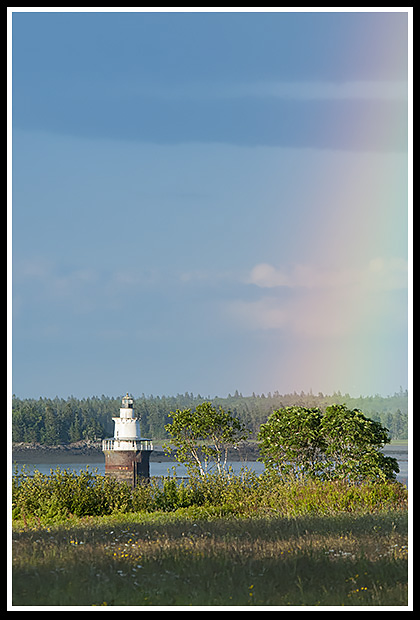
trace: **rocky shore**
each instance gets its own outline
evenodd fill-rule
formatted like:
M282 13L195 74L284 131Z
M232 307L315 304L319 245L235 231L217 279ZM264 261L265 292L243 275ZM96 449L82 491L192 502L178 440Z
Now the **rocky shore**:
M47 446L37 443L12 443L12 461L18 463L47 463L51 462L70 463L79 462L83 463L92 462L102 462L104 458L101 441L81 441L69 444L63 444L52 446ZM238 449L233 449L229 451L228 461L255 461L259 455L258 445L247 442ZM164 451L160 442L154 444L154 448L150 460L153 462L168 462L176 460L174 454L168 456Z

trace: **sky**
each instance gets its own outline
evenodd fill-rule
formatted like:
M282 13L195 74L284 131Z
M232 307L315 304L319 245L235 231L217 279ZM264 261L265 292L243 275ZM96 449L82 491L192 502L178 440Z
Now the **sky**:
M202 9L148 10L12 9L9 35L11 143L11 230L9 247L12 259L12 391L22 398L133 394L174 395L187 392L213 397L231 393L310 392L388 395L408 387L410 372L409 340L411 177L411 8L345 11L333 7L326 12Z

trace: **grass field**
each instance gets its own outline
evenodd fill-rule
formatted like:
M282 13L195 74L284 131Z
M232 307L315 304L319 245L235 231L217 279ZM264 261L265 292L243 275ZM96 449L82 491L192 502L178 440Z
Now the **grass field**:
M13 606L24 606L343 606L407 606L407 577L408 567L407 512L402 510L362 514L317 515L249 517L223 516L202 506L168 512L135 513L97 517L72 518L62 523L49 526L17 520L13 527Z

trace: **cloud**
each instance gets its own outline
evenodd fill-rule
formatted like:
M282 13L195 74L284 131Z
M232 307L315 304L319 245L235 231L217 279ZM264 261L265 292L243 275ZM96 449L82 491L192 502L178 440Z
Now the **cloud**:
M272 265L265 263L261 263L256 265L251 271L247 280L250 283L262 288L273 288L280 287L314 289L328 289L336 287L348 286L356 282L360 281L360 272L354 269L326 270L310 264L295 264L287 270L282 268L277 268Z
M407 287L407 261L401 258L376 257L360 268L322 270L313 265L295 265L287 271L266 263L257 264L251 271L246 282L266 291L259 300L233 300L227 304L227 314L238 325L250 330L280 330L302 338L335 338L355 333L355 329L374 329L385 321L391 321L395 324L405 319L405 304L394 295Z
M255 329L281 329L287 327L290 322L290 314L285 306L276 299L268 298L263 298L256 301L248 301L236 300L228 303L227 309L229 315L245 327Z
M137 268L119 269L109 275L109 282L111 287L119 290L121 289L134 290L142 286L153 285L159 282L161 275L157 269L153 268L145 268L139 267Z
M401 81L396 82L380 81L357 81L337 82L309 81L307 82L269 82L244 85L237 88L237 92L247 96L272 97L283 99L302 100L331 100L354 99L395 100L407 100L408 87L407 82Z
M365 278L367 285L384 290L394 290L407 288L408 284L408 262L404 259L398 257L390 258L376 257L369 262Z
M337 296L327 295L318 296L311 292L307 292L286 300L275 297L264 297L259 300L253 301L236 300L229 303L227 310L228 314L235 323L246 329L257 330L281 330L299 338L327 338L345 335L352 328L355 318L349 298L341 295Z
M282 271L267 263L259 263L251 271L249 275L248 282L263 288L272 288L282 286L290 286L291 284L290 278Z
M338 289L346 287L360 287L372 289L390 290L406 288L408 284L408 263L405 259L398 257L387 258L383 257L376 257L360 268L322 269L312 264L296 264L287 270L283 268L279 268L267 263L260 263L254 266L246 280L247 283L255 285L261 288L275 288L280 287L314 289Z
M74 269L67 269L58 263L40 257L21 261L15 265L13 277L14 283L14 301L15 313L21 313L26 308L48 304L50 308L64 308L76 314L91 314L106 308L118 309L123 307L131 296L135 295L138 291L145 290L159 283L159 274L157 270L140 268L132 269L100 270L82 266Z
M228 83L207 83L195 82L188 84L183 84L182 87L171 86L171 88L153 85L148 89L148 96L160 97L165 99L190 100L206 99L207 100L241 98L270 98L294 100L339 100L348 99L397 100L408 100L408 85L406 81L351 81L339 82L314 80L312 81L272 81ZM130 85L132 97L135 93L136 87L140 95L140 87Z
M370 97L376 88L367 88L366 94L358 85L350 97L341 86L333 85L323 93L323 85L277 86L278 95L266 94L255 85L248 88L252 94L240 94L243 87L239 86L237 91L221 88L216 97L206 96L207 90L212 90L212 86L201 89L193 84L190 89L197 95L165 97L161 94L153 96L152 91L127 97L118 102L95 89L71 97L71 114L66 113L69 100L67 92L54 84L54 89L48 89L48 97L40 90L30 92L31 107L26 106L27 97L19 96L14 102L14 121L17 128L45 131L68 135L159 144L217 143L245 146L279 146L287 148L312 148L356 151L407 152L407 101L399 97ZM110 118L119 121L110 123Z

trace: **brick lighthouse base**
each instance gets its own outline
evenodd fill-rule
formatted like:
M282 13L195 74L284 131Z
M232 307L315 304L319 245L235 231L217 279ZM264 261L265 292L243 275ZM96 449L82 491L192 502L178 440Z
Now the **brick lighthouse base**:
M147 481L150 477L150 466L149 462L150 458L151 450L104 450L105 456L105 475L127 483L134 488L139 483Z

